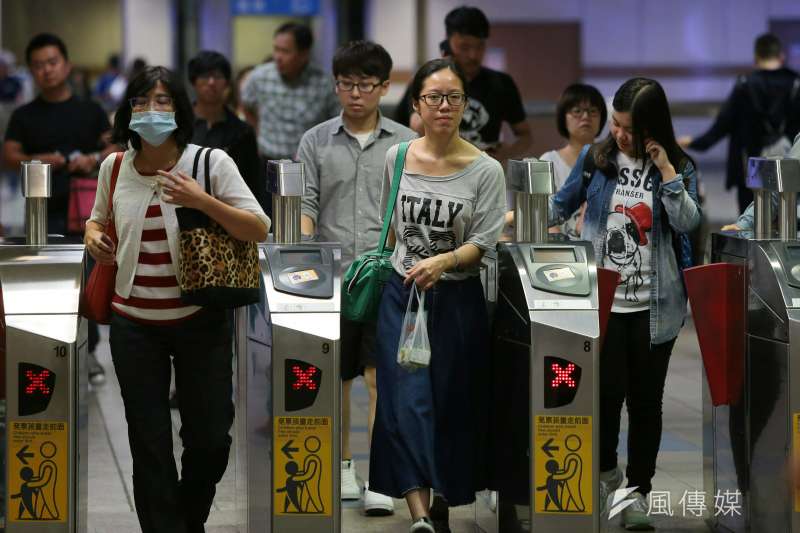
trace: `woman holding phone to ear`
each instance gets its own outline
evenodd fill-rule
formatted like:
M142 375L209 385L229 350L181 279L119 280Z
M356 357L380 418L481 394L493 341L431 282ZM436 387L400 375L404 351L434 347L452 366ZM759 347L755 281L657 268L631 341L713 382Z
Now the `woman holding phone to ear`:
M644 78L634 78L625 82L614 95L609 135L605 140L584 148L565 184L550 200L551 225L561 223L585 201L586 206L581 238L592 242L598 265L619 272L620 276L600 357L600 439L601 505L605 508L605 497L621 485L624 476L617 466L617 447L622 403L626 401L629 415L628 460L627 471L628 487L638 487L628 498L635 500L621 513L626 529L651 529L646 497L651 490L661 436L663 391L672 348L685 318L686 300L680 265L686 265L691 253L683 244L685 235L697 227L701 218L694 164L676 142L666 95L658 82Z

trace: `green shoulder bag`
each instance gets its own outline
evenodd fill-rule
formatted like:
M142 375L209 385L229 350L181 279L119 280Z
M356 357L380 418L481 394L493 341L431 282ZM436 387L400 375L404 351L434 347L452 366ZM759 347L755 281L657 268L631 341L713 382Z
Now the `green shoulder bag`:
M404 141L399 146L395 162L393 179L378 248L357 257L345 273L342 284L342 315L348 320L360 322L372 321L376 319L384 284L388 281L393 271L390 259L393 250L387 249L386 244L390 229L403 169L405 158L409 143Z

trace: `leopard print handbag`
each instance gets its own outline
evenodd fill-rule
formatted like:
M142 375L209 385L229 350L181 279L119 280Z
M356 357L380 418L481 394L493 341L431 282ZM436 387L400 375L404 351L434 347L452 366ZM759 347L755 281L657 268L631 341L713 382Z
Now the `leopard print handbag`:
M233 308L259 302L259 288L260 280L257 243L238 240L228 234L222 226L199 210L184 207L176 209L180 230L179 241L181 258L179 268L179 281L181 292L181 301L186 304L218 308ZM205 190L210 196L210 155L213 150L200 148L195 156L192 177L197 180L198 164L204 150Z

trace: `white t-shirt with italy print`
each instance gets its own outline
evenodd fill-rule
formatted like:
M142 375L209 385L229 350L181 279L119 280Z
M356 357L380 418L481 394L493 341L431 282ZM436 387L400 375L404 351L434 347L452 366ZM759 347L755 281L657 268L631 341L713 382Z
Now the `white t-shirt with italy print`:
M626 313L640 311L649 309L651 275L653 184L648 175L652 165L652 161L635 160L618 151L617 159L618 175L616 188L610 203L607 221L603 263L604 267L619 272L620 278L612 307L612 312Z

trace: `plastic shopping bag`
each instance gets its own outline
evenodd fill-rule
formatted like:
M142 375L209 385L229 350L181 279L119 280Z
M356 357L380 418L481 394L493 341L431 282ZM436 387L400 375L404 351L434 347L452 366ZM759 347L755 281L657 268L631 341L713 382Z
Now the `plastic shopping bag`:
M417 369L429 366L431 354L431 350L427 330L427 313L425 309L425 291L419 292L415 283L411 291L403 323L398 350L397 359L398 364L407 369ZM415 300L419 302L416 311L412 310Z

